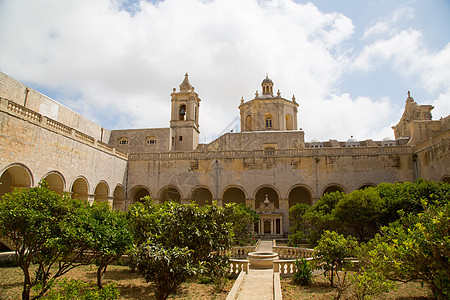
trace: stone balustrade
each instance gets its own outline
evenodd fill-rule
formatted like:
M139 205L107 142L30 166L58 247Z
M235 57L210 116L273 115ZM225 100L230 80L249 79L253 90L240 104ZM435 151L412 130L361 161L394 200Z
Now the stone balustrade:
M280 246L274 246L272 251L278 253L280 259L292 259L307 258L312 257L314 251L313 249L303 248L294 247Z
M230 274L232 274L238 276L240 272L244 272L247 274L248 274L249 264L249 260L243 259L231 259L230 262L230 271L229 269Z
M187 160L222 159L238 159L240 158L251 159L285 158L294 157L327 156L343 156L366 155L380 155L403 154L413 154L413 147L407 146L386 147L380 146L376 147L330 148L321 148L285 149L282 150L278 149L271 151L269 155L265 150L246 150L224 151L207 151L174 152L154 153L134 153L129 155L129 159L134 161L145 160Z
M247 258L248 253L256 251L256 246L236 246L238 247L233 247L231 250L231 257L234 258L239 259L243 259Z
M275 260L273 261L274 269L274 273L279 273L281 277L289 277L293 276L297 269L295 265L295 260L290 259L286 260L279 259L281 260ZM310 258L306 258L306 260L312 260L312 257L308 257Z
M128 159L128 154L119 151L109 145L90 136L57 121L47 117L5 98L0 98L0 111L2 111L33 123L37 125L66 136L67 137L89 145L97 149L126 160Z

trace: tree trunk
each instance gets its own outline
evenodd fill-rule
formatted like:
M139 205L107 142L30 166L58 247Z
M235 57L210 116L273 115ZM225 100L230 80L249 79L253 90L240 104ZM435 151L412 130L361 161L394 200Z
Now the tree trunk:
M28 300L30 299L31 283L31 282L28 269L23 269L24 275L24 283L22 295L22 299L24 300Z
M104 265L100 265L97 270L97 284L99 289L101 289L103 288L102 283L102 281L106 272L107 265L103 266Z

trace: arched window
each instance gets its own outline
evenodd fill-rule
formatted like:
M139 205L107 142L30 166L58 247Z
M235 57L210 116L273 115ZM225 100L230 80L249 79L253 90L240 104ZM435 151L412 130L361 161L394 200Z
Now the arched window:
M246 131L251 131L252 129L252 116L250 115L249 114L246 118L246 122L245 127Z
M288 114L286 114L286 130L293 130L293 122L292 115Z
M156 137L152 136L148 137L146 139L146 144L151 145L152 145L156 144L157 140Z
M123 145L127 145L128 143L128 139L124 137L120 139L119 138L118 144Z
M184 104L180 106L179 115L179 120L186 120L186 104L185 106Z
M266 115L265 120L265 128L268 129L272 129L272 116L270 115Z

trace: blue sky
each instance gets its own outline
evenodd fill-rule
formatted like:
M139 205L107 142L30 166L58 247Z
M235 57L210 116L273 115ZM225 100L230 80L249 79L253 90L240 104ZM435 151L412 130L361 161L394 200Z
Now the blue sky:
M434 104L433 117L437 119L450 114L450 2L441 0L381 0L375 1L339 0L296 1L290 0L167 0L163 1L73 0L0 1L0 70L60 102L109 129L168 127L170 115L170 92L182 82L185 72L201 98L200 119L201 142L208 142L224 131L238 128L228 125L239 116L238 106L240 99L251 100L267 72L284 98L290 99L294 93L299 105L298 124L305 132L306 142L316 138L324 141L330 139L347 140L351 135L360 140L393 137L391 126L397 123L402 114L408 89L418 104Z

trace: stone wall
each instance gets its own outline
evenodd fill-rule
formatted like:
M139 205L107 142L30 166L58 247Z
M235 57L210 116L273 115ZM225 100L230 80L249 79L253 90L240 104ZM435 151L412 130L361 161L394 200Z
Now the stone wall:
M104 142L109 140L109 136L110 132L102 127L52 99L30 88L5 74L0 72L0 97L8 99L13 101L20 105L75 129Z
M139 129L117 130L112 130L111 135L109 141L109 145L120 150L121 151L127 153L136 153L159 152L166 152L170 150L171 132L171 128L157 128L153 129ZM119 144L119 140L123 138L127 138L128 142L127 144ZM156 138L154 143L147 142L150 137Z
M248 150L263 150L268 148L279 149L299 149L305 147L304 138L304 131L264 131L262 132L252 132L230 133L226 133L207 145L204 145L202 149L206 151L225 151Z
M450 131L447 131L426 141L418 145L416 148L415 158L416 162L415 168L417 173L417 177L429 180L438 181L442 180L445 177L450 177Z
M283 231L289 228L288 214L290 193L292 189L299 186L309 191L312 199L312 205L321 196L327 187L334 186L342 188L347 193L366 185L376 185L383 182L408 181L414 180L412 155L414 150L410 147L361 147L344 149L320 149L276 150L270 153L263 151L230 151L178 153L142 154L130 155L128 172L133 175L129 177L128 188L131 189L136 186L142 186L148 189L152 197L157 198L161 190L169 186L176 188L180 192L182 200L189 201L191 193L195 188L203 187L212 192L213 198L220 201L225 191L231 187L237 187L244 191L246 198L246 203L252 205L255 209L255 198L258 191L264 187L269 187L277 192L279 200L279 207L283 214Z
M92 199L98 182L106 182L108 189L108 196L113 198L113 193L116 186L126 187L126 179L127 155L116 150L104 143L42 115L27 110L5 99L0 99L0 176L12 166L19 166L28 172L31 177L31 186L36 186L47 174L55 172L61 175L64 181L64 191L70 191L75 178L82 177L86 179L89 188L88 193Z

